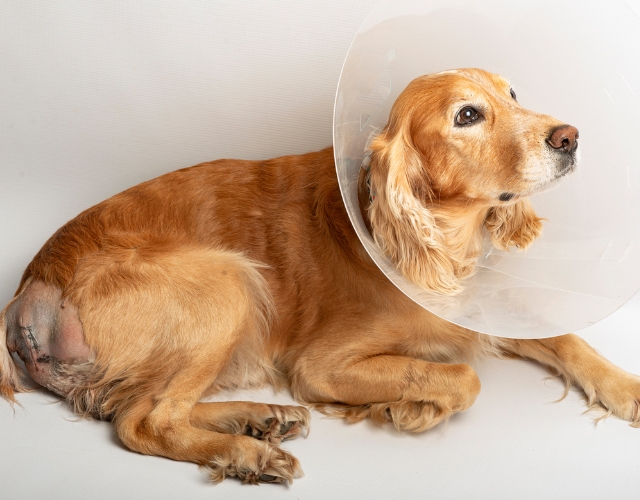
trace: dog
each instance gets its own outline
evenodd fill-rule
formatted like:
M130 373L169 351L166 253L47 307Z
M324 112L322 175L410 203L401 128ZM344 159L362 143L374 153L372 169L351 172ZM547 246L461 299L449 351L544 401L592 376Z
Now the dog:
M172 172L129 189L81 213L52 236L27 267L15 296L0 314L0 394L11 403L26 384L16 354L34 381L66 399L78 414L112 421L120 440L133 451L196 463L206 468L214 482L233 476L249 483L289 482L303 474L297 459L279 447L282 441L306 433L311 415L305 407L243 402L199 402L222 388L287 387L299 402L354 422L367 418L410 432L421 432L472 406L481 384L470 363L482 355L520 357L538 361L586 393L589 404L604 407L608 413L640 425L640 379L609 363L575 334L529 341L490 337L451 324L418 306L387 280L364 250L349 221L338 187L332 149L263 161L219 160ZM393 105L387 126L371 141L371 163L360 171L358 194L362 215L376 242L407 279L435 293L452 296L462 290L479 254L483 231L488 231L495 246L504 249L529 247L543 228L527 197L553 186L577 167L578 129L554 118L523 109L506 79L479 69L460 69L419 77L408 85Z

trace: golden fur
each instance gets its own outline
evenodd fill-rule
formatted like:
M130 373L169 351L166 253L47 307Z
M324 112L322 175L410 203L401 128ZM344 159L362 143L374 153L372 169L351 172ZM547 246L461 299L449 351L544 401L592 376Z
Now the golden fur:
M260 162L221 160L174 172L136 186L83 212L51 237L27 268L15 297L0 315L0 394L13 401L15 391L24 391L21 375L9 353L15 351L36 381L66 398L79 413L112 420L118 435L130 450L195 462L209 469L213 481L235 475L247 482L288 482L302 473L297 460L278 446L282 440L296 436L307 428L310 416L306 408L245 402L199 403L202 397L221 388L287 384L296 399L353 421L370 416L376 422L392 422L399 430L424 431L455 413L470 408L480 390L480 381L468 362L481 355L511 355L534 359L554 369L588 394L589 402L638 424L640 380L609 363L573 334L541 340L494 339L446 322L412 302L384 277L367 255L348 221L335 175L332 149ZM541 233L541 225L526 196L546 188L574 166L573 140L577 138L577 131L548 116L525 110L512 97L506 80L480 70L458 70L415 79L394 104L387 126L373 142L369 172L360 172L361 211L377 242L411 281L442 294L456 294L473 271L485 227L492 235L495 246L525 248ZM481 111L481 120L468 126L456 126L461 107L470 105ZM567 139L553 131L567 130L576 137Z

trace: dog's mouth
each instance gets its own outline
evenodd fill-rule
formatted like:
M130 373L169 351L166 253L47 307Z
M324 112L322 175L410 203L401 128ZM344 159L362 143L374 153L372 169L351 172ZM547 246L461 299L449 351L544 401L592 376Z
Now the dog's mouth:
M503 202L507 202L518 196L514 193L510 192L504 192L499 195L499 201Z
M575 170L577 166L577 150L574 149L571 154L563 156L560 161L558 166L556 175L553 180L559 179L569 174Z
M499 194L498 200L503 203L511 202L523 197L526 197L545 192L556 187L563 179L576 170L578 163L575 149L571 154L566 155L556 161L555 168L543 179L532 179L527 183L529 184L522 192L504 191Z
M577 169L577 162L576 155L575 151L566 158L563 158L555 173L555 175L548 181L547 185L542 187L541 191L545 191L553 187L559 183L562 179L570 174Z

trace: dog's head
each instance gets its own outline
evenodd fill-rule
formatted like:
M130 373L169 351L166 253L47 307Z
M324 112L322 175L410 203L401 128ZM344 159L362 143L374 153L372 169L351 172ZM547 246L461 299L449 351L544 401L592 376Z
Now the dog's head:
M409 279L426 288L450 295L461 290L460 279L472 272L480 246L480 234L483 225L489 229L497 246L504 248L514 244L524 249L540 232L541 224L526 199L530 195L547 189L576 168L577 129L554 118L525 109L517 102L515 92L504 78L479 69L460 69L416 78L399 96L392 108L387 126L371 143L372 159L369 182L375 195L368 212L375 239L386 253Z

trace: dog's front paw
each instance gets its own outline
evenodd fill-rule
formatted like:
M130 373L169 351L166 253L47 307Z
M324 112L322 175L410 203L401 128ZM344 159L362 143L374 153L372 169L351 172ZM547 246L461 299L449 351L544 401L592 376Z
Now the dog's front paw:
M505 246L516 246L519 250L523 250L529 247L534 241L537 238L542 234L542 222L536 218L532 218L523 223L515 232L510 235L508 240L505 244Z
M248 484L269 483L292 483L294 478L302 477L303 473L298 460L287 452L266 442L262 442L249 438L239 436L236 438L242 440L241 444L228 455L215 457L205 467L209 474L210 479L215 482L220 482L227 477L236 477Z
M601 379L595 385L582 387L587 396L590 407L595 408L603 408L606 412L600 419L612 415L630 421L633 427L640 427L640 377L621 371L621 373Z
M490 209L485 220L485 226L492 236L492 243L498 248L506 250L513 246L521 250L525 249L531 245L535 239L541 235L542 231L542 219L536 215L529 201L525 199L519 201L512 205L499 207L494 207Z
M373 422L380 425L391 422L398 431L405 431L418 433L430 429L445 420L455 412L450 409L444 409L433 402L425 401L398 401L387 403L377 403L362 405L322 404L315 404L314 408L328 416L343 418L350 423L360 422L366 418L371 418Z

